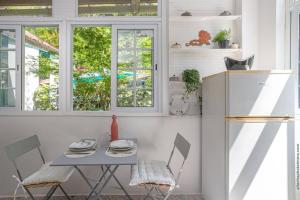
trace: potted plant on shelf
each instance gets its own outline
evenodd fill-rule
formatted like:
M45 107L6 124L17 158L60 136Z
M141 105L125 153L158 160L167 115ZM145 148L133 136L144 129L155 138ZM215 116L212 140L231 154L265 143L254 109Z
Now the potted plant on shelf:
M200 79L200 75L198 70L194 69L186 69L188 70L184 70L182 74L183 81L185 82L186 90L186 94L189 95L194 92L199 90L199 88L201 84Z
M222 30L214 37L213 42L218 43L219 48L224 49L229 48L230 41L231 35L231 31L230 29L228 30Z

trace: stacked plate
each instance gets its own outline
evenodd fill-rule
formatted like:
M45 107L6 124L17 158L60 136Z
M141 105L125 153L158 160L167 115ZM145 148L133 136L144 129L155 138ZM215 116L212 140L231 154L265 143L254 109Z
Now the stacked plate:
M88 154L92 151L95 151L97 143L98 142L94 139L82 139L78 142L74 142L69 146L68 151L69 154Z
M127 152L133 150L136 146L136 145L133 141L129 140L115 140L117 141L113 141L110 143L109 150L111 152L118 153L122 153Z

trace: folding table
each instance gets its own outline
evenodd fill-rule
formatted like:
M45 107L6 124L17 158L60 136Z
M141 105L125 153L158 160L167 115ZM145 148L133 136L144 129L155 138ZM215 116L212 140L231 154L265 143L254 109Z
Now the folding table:
M137 154L131 156L125 157L113 157L106 155L107 147L99 147L94 154L86 157L78 158L69 158L64 155L59 156L58 158L53 161L52 166L73 166L79 173L82 176L83 180L87 183L91 190L91 191L86 199L90 199L93 195L99 196L104 188L112 178L114 178L127 197L131 200L131 198L125 189L117 178L115 174L120 165L126 165L131 166L137 164ZM87 167L90 166L105 166L106 168L103 174L99 176L95 185L92 184L85 175L79 167L83 166ZM98 191L96 190L104 179L104 182ZM137 139L129 139L136 143L137 143ZM107 174L109 174L107 178L105 178Z

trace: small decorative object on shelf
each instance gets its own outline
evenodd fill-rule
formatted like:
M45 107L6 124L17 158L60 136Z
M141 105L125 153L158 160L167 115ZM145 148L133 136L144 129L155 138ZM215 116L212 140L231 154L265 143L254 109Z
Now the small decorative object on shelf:
M230 46L231 49L239 49L239 44L236 43L232 43Z
M237 60L232 58L226 57L224 59L226 66L227 70L251 70L252 66L254 61L255 55L253 55L245 59L241 60Z
M181 48L182 46L182 45L176 42L177 43L172 44L171 47L172 48Z
M231 35L231 29L227 30L223 30L221 31L214 37L213 42L218 43L219 48L224 49L229 48L229 46Z
M186 11L180 15L183 16L192 16L192 14L190 12Z
M115 115L112 116L111 132L111 141L117 140L119 139L118 132L118 126L116 118L117 120L117 116Z
M181 116L185 115L188 110L189 106L189 104L185 99L185 97L186 96L177 94L178 95L173 95L171 98L170 113L174 115Z
M179 77L175 75L174 75L168 79L170 80L168 81L179 81Z
M225 11L221 13L220 12L219 16L231 16L233 14L229 11Z
M210 45L211 35L210 33L204 30L201 30L198 35L200 37L197 39L192 40L188 43L186 43L186 45L187 47L192 46L197 46Z

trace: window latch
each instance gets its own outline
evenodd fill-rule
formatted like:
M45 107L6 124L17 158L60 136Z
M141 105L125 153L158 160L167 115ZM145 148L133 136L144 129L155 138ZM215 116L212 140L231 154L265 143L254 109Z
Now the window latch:
M155 70L158 70L158 66L159 65L155 64Z
M20 68L18 64L17 66L17 70L18 72Z

